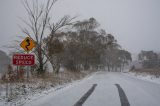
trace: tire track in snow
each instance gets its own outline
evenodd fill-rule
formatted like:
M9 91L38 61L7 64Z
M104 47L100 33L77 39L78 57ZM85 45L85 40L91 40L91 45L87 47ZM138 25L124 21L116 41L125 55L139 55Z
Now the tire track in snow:
M119 94L121 103L121 106L130 106L129 102L126 95L125 94L125 93L119 84L115 84L118 89Z
M93 86L80 98L79 101L78 101L73 105L76 106L82 106L83 104L87 99L93 92L95 89L97 85L98 84L93 84Z

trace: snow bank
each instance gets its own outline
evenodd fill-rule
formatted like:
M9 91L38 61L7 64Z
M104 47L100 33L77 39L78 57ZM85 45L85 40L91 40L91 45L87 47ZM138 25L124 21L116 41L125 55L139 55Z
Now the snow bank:
M153 75L150 75L146 73L138 73L132 72L128 72L124 74L128 75L132 77L135 77L139 79L146 80L144 81L149 81L155 83L160 84L160 77L157 77Z

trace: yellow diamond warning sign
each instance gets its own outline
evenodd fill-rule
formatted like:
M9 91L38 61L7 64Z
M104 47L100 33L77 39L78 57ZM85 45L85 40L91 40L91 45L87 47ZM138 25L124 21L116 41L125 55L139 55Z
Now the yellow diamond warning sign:
M27 52L31 51L35 46L35 42L29 37L27 37L21 42L20 46Z

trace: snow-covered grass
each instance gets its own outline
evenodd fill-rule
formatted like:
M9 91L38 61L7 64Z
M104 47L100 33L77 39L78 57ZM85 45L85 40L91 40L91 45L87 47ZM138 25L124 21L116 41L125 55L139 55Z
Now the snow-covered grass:
M30 82L10 83L7 85L9 86L8 88L9 94L7 98L6 95L6 88L7 84L5 83L0 83L0 106L9 106L13 105L18 106L25 104L26 101L35 100L33 99L39 98L50 93L51 92L58 90L65 87L68 84L76 80L82 79L83 78L87 75L89 75L89 71L88 73L87 71L78 73L68 72L64 71L66 72L62 72L58 75L54 75L48 76L45 78L32 78L28 81Z
M160 77L156 76L157 75L152 75L148 73L142 72L143 73L133 72L127 72L124 74L131 76L131 77L135 77L139 79L146 80L144 81L149 81L155 83L160 84Z

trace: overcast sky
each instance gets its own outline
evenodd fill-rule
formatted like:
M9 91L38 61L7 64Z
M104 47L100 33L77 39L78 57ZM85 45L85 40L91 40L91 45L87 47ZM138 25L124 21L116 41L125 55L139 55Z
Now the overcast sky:
M160 0L59 0L55 5L52 12L53 18L57 19L67 14L72 16L79 15L78 19L87 19L91 17L92 17L96 18L101 25L101 28L103 28L109 33L113 34L118 41L119 44L125 49L133 53L137 53L141 50L153 50L160 51ZM18 26L21 23L19 17L27 18L25 11L21 2L21 0L0 0L0 49L3 50L7 51L3 46L2 48L3 45L10 44L10 42L16 39L16 36L21 36L22 34ZM46 0L39 0L44 2Z

